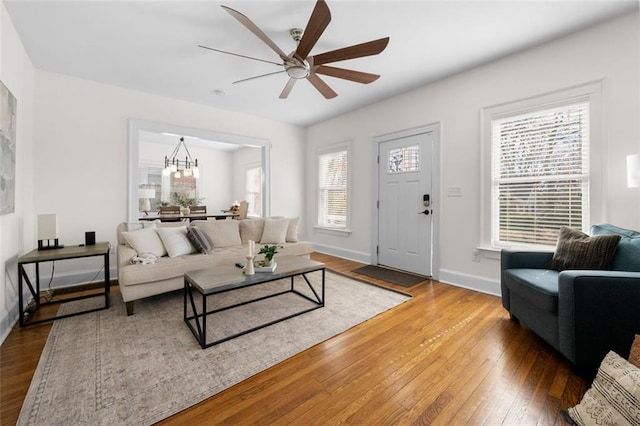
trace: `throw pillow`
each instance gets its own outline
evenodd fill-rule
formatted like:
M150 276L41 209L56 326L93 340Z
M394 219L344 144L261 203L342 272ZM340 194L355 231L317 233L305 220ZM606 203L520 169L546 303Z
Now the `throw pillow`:
M285 243L286 239L287 232L289 224L289 219L266 219L262 236L260 242L262 244L281 244Z
M639 368L640 368L640 335L635 335L635 337L631 347L630 353L628 361L635 366Z
M138 255L147 254L152 254L159 257L167 255L166 249L156 231L156 227L149 227L133 231L126 231L122 232L122 235L128 245L136 251Z
M187 226L181 226L179 227L165 227L157 228L156 231L160 237L170 258L193 253L195 251L193 246L187 236Z
M289 222L286 234L286 241L289 242L297 242L298 240L298 228L299 218L295 217L297 218L293 218L289 219Z
M261 240L264 228L265 219L261 218L257 218L255 219L245 219L238 221L240 222L239 227L241 240L242 244L247 244L249 240L255 241L259 242Z
M242 244L239 231L239 220L214 220L212 221L197 221L193 222L193 226L201 228L209 237L212 242L214 247L218 248L238 245Z
M572 228L562 227L560 230L556 250L550 264L550 268L558 271L569 270L609 270L613 261L617 245L621 237L618 235L605 235L590 237L590 236Z
M213 248L213 243L205 232L201 229L197 227L192 227L187 228L187 237L189 240L198 251L204 254L209 254Z
M585 394L578 405L567 410L570 417L579 425L621 425L638 424L638 408L640 404L640 369L631 364L612 351L606 355L599 368L596 376L590 388Z

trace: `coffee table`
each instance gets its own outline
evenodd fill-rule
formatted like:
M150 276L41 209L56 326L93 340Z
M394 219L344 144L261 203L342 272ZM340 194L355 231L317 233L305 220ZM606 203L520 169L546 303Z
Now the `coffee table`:
M216 345L234 338L274 324L299 315L324 307L325 293L325 264L299 256L283 256L277 258L277 269L273 272L250 275L244 275L242 270L232 265L205 269L188 272L184 274L184 320L203 349ZM207 323L207 317L216 313L291 293L312 302L311 307L302 310L219 339L208 342L206 337ZM280 280L290 278L291 284L287 290L281 291L220 308L211 310L207 310L207 299L223 293ZM321 272L322 276L320 295L306 276L311 272ZM302 285L306 284L309 288L313 297L302 293L295 288L295 277L303 277ZM196 300L199 296L201 304L199 313Z

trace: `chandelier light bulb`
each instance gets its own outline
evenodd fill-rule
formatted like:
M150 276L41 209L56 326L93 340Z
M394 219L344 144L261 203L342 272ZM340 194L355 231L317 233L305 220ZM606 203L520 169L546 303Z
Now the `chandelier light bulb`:
M171 164L170 169L170 171L175 173L176 171L177 173L177 165L175 164Z
M162 175L165 176L169 176L170 174L170 169L167 167L165 167L162 171Z
M200 177L199 169L198 167L194 167L193 170L193 177L197 179L198 178Z
M175 172L174 178L176 179L180 179L181 177L181 175L179 171Z

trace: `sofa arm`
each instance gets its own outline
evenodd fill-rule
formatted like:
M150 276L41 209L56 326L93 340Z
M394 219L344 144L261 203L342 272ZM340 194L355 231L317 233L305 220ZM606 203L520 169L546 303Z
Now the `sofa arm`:
M553 252L533 251L518 251L503 249L501 252L501 287L502 305L510 312L510 295L509 288L505 285L506 281L503 273L508 269L518 269L522 268L531 269L545 269L549 263L553 256Z
M117 248L117 262L118 268L130 264L132 259L137 255L137 252L132 248L128 246L123 244L119 244Z
M627 357L635 334L640 334L640 272L571 270L559 273L558 315L560 351L577 366L598 366L608 351L613 350L623 357Z

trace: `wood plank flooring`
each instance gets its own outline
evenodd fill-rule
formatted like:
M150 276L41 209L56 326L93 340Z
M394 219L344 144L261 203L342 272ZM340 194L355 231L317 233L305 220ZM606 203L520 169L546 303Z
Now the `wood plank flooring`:
M528 330L510 320L499 298L427 280L408 289L349 272L362 264L325 255L314 253L311 258L325 263L332 270L412 294L411 300L293 357L160 423L167 425L189 424L234 425L257 424L281 425L372 424L408 425L564 425L560 411L577 403L586 390L589 378L578 373L552 348ZM15 423L51 326L47 324L22 329L15 327L0 348L0 423L5 426Z

